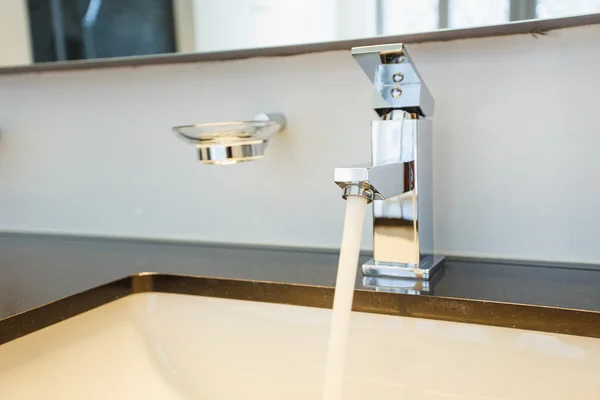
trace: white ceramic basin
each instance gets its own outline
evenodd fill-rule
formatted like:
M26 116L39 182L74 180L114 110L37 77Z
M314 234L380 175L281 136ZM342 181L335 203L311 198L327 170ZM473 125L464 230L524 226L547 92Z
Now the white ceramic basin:
M145 293L129 296L0 346L0 399L319 399L323 376L330 310L172 294ZM409 318L353 313L345 386L344 399L466 399L470 400L529 399L600 399L600 340L563 335Z

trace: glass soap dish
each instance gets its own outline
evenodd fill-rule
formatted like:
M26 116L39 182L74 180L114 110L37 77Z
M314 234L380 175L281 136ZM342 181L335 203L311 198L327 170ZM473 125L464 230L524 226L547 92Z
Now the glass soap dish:
M285 118L282 114L272 113L263 113L256 115L251 121L227 122L190 125L172 127L173 132L181 139L198 147L199 160L206 164L228 165L248 161L256 160L264 157L264 152L270 139L285 127Z

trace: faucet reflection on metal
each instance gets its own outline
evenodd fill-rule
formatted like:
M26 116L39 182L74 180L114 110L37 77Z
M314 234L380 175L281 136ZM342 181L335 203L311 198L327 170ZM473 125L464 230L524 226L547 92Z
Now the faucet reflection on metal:
M369 276L388 276L429 280L444 258L433 255L432 136L432 121L428 118L433 116L434 100L402 44L352 48L352 55L370 79L374 86L374 109L382 119L372 122L372 164L334 169L334 180L343 190L343 197L354 195L362 196L373 202L374 258L363 265L363 274Z

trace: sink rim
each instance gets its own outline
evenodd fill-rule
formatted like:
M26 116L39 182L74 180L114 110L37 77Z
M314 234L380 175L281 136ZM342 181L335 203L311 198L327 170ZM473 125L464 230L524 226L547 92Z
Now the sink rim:
M334 287L274 282L172 274L153 272L142 272L103 284L5 318L0 320L0 345L37 331L124 297L138 293L153 292L181 294L322 308L332 308ZM595 311L470 299L383 292L355 289L353 311L397 316L410 317L511 328L595 338L600 338L600 312Z

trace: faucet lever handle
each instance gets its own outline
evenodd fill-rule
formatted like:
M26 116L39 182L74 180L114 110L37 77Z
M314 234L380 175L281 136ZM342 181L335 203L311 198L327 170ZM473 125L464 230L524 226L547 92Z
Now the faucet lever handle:
M352 48L352 55L373 84L375 90L373 102L374 109L379 115L387 114L390 110L399 109L425 117L433 117L434 107L434 100L403 44L391 44L389 45L365 46Z

